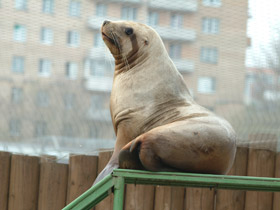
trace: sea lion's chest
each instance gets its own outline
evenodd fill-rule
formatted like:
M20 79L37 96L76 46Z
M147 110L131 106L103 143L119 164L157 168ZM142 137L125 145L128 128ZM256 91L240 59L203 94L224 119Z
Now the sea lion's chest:
M165 69L168 65L161 66L160 64L156 66L150 65L146 65L135 69L131 69L126 72L117 75L115 74L112 91L111 93L110 106L112 119L115 130L117 131L119 125L124 124L129 127L134 126L130 129L136 130L137 133L141 133L178 117L182 113L177 109L179 108L187 106L192 100L189 95L187 88L178 72L169 68Z
M111 112L113 124L116 131L120 126L124 129L129 129L130 134L132 131L136 137L137 136L152 129L153 128L176 121L177 120L184 117L187 113L188 107L192 105L183 98L176 95L174 96L170 94L166 95L167 92L164 93L160 91L158 93L159 88L153 88L145 92L129 89L116 88L112 91L111 100Z

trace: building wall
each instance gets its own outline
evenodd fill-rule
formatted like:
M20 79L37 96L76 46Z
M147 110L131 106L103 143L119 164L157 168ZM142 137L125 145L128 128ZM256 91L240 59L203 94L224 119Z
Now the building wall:
M87 25L87 21L94 11L94 3L90 0L85 0L81 1L81 11L79 17L74 17L69 15L69 0L58 1L54 1L54 10L53 14L46 14L42 12L42 7L43 1L31 0L27 0L27 10L17 10L14 5L14 1L2 0L0 10L0 29L1 33L0 38L0 68L1 72L0 77L0 85L1 89L0 93L1 103L0 109L2 116L0 123L0 127L1 131L0 138L4 140L30 140L37 138L35 129L38 122L46 122L46 136L68 136L72 138L88 138L97 137L91 130L105 129L109 121L96 123L88 116L88 112L92 109L91 97L97 93L84 89L84 61L90 50L93 45L94 38L92 30ZM53 43L49 45L42 44L40 40L41 27L47 27L53 29ZM45 77L38 74L39 68L39 60L44 58L51 61L52 65L50 76ZM26 41L22 42L18 42L14 40L14 24L23 24L26 28ZM12 72L12 62L13 56L24 56L24 73L16 73ZM67 32L71 30L79 31L80 37L80 44L76 47L72 47L67 44ZM66 62L74 62L78 64L77 78L72 80L66 77ZM13 103L11 98L14 87L23 89L23 97L21 103ZM37 103L38 92L45 91L48 96L48 101L47 105L41 106ZM19 121L20 127L20 135L11 135L11 120ZM74 97L74 104L72 108L66 108L64 99L67 94L72 94ZM110 139L114 137L113 129L109 130L103 138Z
M111 17L120 20L123 6L131 6L137 8L137 21L147 23L149 11L155 11L159 13L158 25L166 28L175 33L182 29L195 31L195 39L184 41L163 39L168 52L171 44L180 44L182 51L179 59L193 63L195 68L182 72L183 76L196 101L224 116L232 115L243 106L243 96L245 72L245 52L247 45L246 29L247 19L247 0L236 1L222 0L221 6L217 7L205 6L201 0L197 0L197 9L193 10L181 9L172 10L159 8L149 8L150 1L138 1L141 3L124 3L120 1L113 2L107 1L81 0L81 17L69 17L69 0L55 1L54 14L42 14L42 1L28 0L27 10L23 11L15 9L14 1L2 0L0 10L0 86L2 90L0 96L5 102L1 104L0 111L5 115L0 122L1 138L17 140L35 138L34 130L38 121L47 121L47 135L61 136L66 135L64 130L72 130L72 137L90 138L91 137L108 139L115 137L110 120L109 107L109 86L104 90L89 88L88 82L95 82L94 75L90 75L86 66L87 61L96 59L92 55L97 49L94 45L94 40L99 32L101 24L94 28L89 22L96 17L96 3L103 3L107 5L107 16L100 18L107 19ZM205 17L219 18L221 28L217 34L204 34L202 30L202 20ZM198 93L198 83L199 77L212 77L216 78L216 90L212 93ZM216 64L205 63L201 61L201 47L218 47L218 59ZM24 24L27 29L27 38L25 42L20 43L13 40L14 24ZM46 58L52 61L52 70L49 77L42 77L38 76L39 62L40 58ZM42 27L52 28L54 33L54 40L52 45L45 45L40 42L40 31ZM11 72L13 55L25 56L25 66L23 74ZM78 63L78 77L74 80L68 80L65 75L65 64L70 61ZM78 47L71 47L67 45L67 34L68 30L77 30L80 35L80 43ZM46 90L49 94L49 104L45 107L37 107L36 98L39 90ZM11 100L11 92L13 87L22 88L24 93L23 103L13 104ZM19 136L11 137L9 123L13 119L21 119L21 132ZM183 18L183 25L179 28L170 28L171 14L180 14ZM63 99L65 95L70 93L75 96L75 104L72 109L66 109ZM114 64L110 56L106 54L102 62L109 66ZM167 3L176 4L175 0ZM227 111L229 106L232 111ZM95 102L99 106L93 106ZM111 80L106 80L111 84Z
M210 7L204 6L200 0L199 5L199 9L197 15L196 31L198 32L197 42L195 43L196 59L196 68L192 80L196 80L202 76L211 76L216 78L216 91L212 94L201 94L197 92L197 83L194 87L196 99L200 104L212 107L215 109L224 104L242 104L244 87L245 71L245 53L247 45L246 41L247 13L247 1L243 1L233 2L229 0L223 0L221 7ZM204 34L202 31L201 22L203 17L212 17L219 18L220 22L220 30L218 34ZM218 51L218 60L217 64L208 64L200 61L200 49L204 46L217 47Z
M176 32L180 29L175 29L170 26L171 18L171 14L181 14L183 17L183 23L182 28L194 30L196 34L195 40L185 41L170 41L163 39L166 49L170 51L170 44L178 44L182 46L181 59L193 62L195 66L193 72L182 72L187 85L193 94L195 99L198 103L207 107L226 117L227 118L236 112L226 112L226 107L238 106L237 110L243 106L243 99L245 72L245 53L247 46L247 34L246 36L248 1L244 0L240 1L221 0L221 6L208 6L203 3L203 0L198 0L197 11L183 11L165 10L158 8L151 9L148 5L149 1L144 1L140 4L124 3L110 3L110 1L105 1L108 7L107 16L103 18L121 18L121 7L128 6L138 8L138 10L147 10L145 18L139 14L137 21L148 22L148 11L154 11L158 13L158 26L168 27L170 31ZM198 80L202 77L213 77L216 81L216 90L212 93L202 93L198 91ZM201 62L201 51L202 47L216 47L218 51L218 58L216 64ZM215 34L204 34L202 26L203 18L217 18L220 22L219 32ZM170 1L169 4L176 4L176 1ZM97 29L94 33L100 33Z

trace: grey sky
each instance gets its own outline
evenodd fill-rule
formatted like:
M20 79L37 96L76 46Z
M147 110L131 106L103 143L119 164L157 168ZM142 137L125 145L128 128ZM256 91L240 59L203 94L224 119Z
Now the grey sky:
M248 66L259 66L257 65L265 66L265 56L269 51L271 43L277 36L277 31L280 32L280 0L249 0L249 13L251 17L248 21L248 36L252 38L252 45L247 51L247 62L246 62Z

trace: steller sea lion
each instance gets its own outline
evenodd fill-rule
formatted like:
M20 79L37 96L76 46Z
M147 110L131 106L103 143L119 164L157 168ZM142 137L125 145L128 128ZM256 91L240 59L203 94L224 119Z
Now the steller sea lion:
M229 123L195 102L191 96L181 74L176 68L169 56L159 35L154 29L144 24L127 21L104 21L101 30L103 39L115 59L115 67L113 85L110 101L111 116L116 135L116 143L112 157L107 165L97 178L95 183L111 172L116 168L133 169L141 169L153 171L170 171L221 174L226 174L232 166L235 157L236 147L236 134Z

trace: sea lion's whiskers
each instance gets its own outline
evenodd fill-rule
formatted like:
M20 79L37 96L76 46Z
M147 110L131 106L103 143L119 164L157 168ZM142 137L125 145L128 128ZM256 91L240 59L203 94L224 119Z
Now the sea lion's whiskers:
M119 50L122 57L123 63L124 61L126 68L127 66L127 70L131 69L130 68L128 61L126 57L126 56L121 53L121 49L118 41L117 40L116 35L112 32L110 32L114 41L115 44Z
M122 57L126 65L125 65L127 68L128 71L130 69L130 65L129 64L126 56L124 55L122 55Z
M113 40L119 51L121 51L121 49L118 41L117 40L116 35L112 32L110 32L112 36Z
M112 60L112 55L111 55L109 50L106 46L105 51L106 51L105 56L106 57L105 62L110 64L111 68L114 69L114 64L115 66L114 60Z

